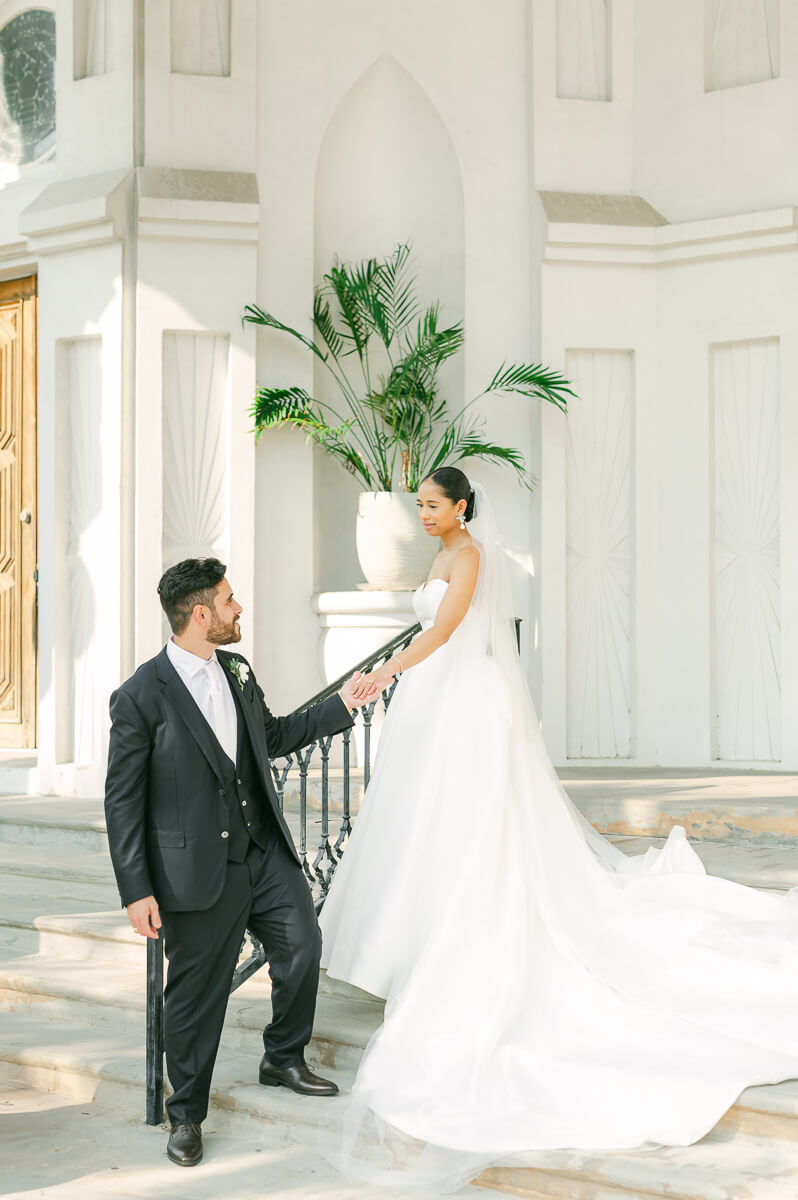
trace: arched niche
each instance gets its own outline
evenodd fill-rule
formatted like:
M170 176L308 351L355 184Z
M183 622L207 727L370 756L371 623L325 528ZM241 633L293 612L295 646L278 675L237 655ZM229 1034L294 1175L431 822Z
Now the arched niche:
M391 55L379 58L348 90L330 120L320 148L315 181L314 232L314 279L318 281L336 257L345 261L388 254L397 242L411 241L421 302L439 299L446 323L462 319L464 307L464 209L461 173L454 146L441 116L417 82ZM316 579L319 590L349 590L363 579L355 555L354 526L359 485L317 447L314 465L316 508ZM463 374L462 359L456 359L440 377L449 403L462 404ZM327 389L324 367L317 367L316 390Z

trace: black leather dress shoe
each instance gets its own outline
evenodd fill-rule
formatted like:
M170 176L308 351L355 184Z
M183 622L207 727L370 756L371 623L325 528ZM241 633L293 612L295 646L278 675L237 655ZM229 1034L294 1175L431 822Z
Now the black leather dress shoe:
M333 1096L338 1094L338 1086L333 1082L322 1078L312 1073L304 1062L287 1067L280 1067L273 1065L265 1053L259 1065L259 1083L268 1086L284 1086L301 1095L322 1096Z
M199 1123L173 1124L167 1147L168 1157L177 1164L183 1166L192 1166L197 1164L201 1161L203 1154L201 1127Z

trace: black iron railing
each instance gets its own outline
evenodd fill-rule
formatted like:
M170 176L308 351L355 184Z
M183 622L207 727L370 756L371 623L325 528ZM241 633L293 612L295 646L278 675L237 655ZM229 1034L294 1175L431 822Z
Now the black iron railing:
M364 792L370 780L374 718L380 704L387 710L396 685L396 681L385 692L356 711L355 725L338 734L320 739L296 754L270 763L281 807L285 813L286 787L297 771L299 786L297 840L302 867L313 893L317 911L321 908L352 827L352 738L355 733L362 734L357 774L362 776L357 783ZM146 1122L159 1125L163 1119L163 944L161 938L147 940ZM294 711L302 711L334 695L355 671L368 672L407 646L422 628L417 622L404 630ZM308 812L311 764L318 751L320 767L319 785L320 793L320 839L312 860L308 848ZM248 930L242 945L242 955L248 939L250 943L250 955L236 966L231 982L231 994L266 963L266 955L262 943ZM340 773L341 803L340 819L336 819L337 830L331 828L330 761L333 751L340 752L335 770ZM520 652L520 619L515 620L515 633Z

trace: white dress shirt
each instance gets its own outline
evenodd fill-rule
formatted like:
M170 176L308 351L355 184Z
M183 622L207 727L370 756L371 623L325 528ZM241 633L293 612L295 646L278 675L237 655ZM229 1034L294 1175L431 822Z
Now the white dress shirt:
M236 704L225 676L225 670L215 652L207 660L179 646L170 638L166 647L167 655L231 762L236 763L237 753L237 717Z

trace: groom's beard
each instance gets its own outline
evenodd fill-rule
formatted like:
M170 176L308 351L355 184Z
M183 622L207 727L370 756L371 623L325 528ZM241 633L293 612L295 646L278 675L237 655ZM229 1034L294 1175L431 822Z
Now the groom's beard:
M213 623L206 634L206 640L213 645L222 646L240 641L241 635L239 624L237 618L228 624L215 615Z

